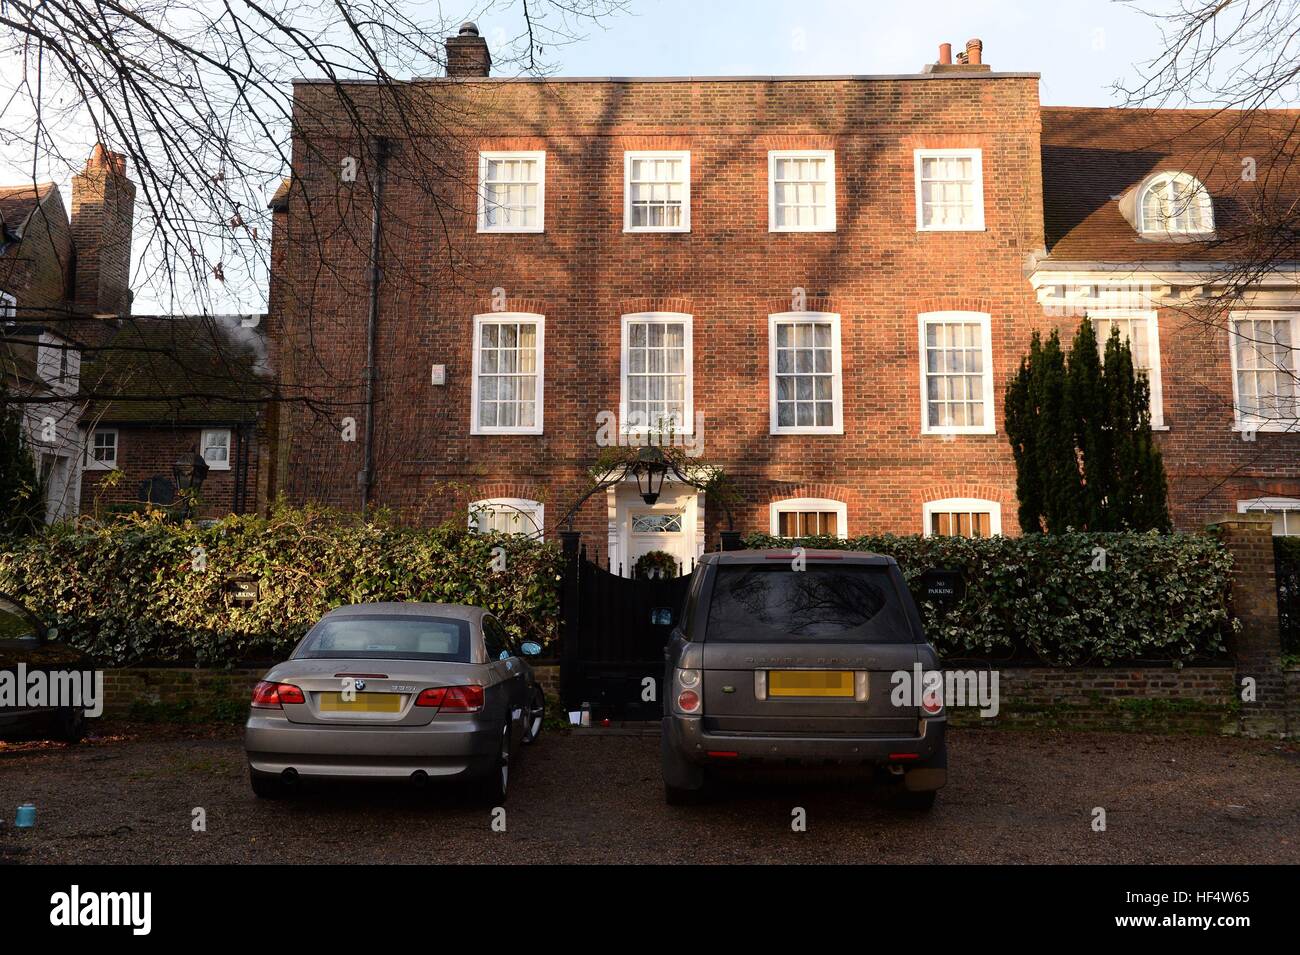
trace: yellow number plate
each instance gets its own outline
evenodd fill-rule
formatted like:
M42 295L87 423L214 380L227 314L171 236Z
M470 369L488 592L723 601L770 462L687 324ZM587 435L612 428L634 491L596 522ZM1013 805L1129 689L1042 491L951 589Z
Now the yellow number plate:
M321 712L361 712L394 713L401 711L402 698L400 694L382 693L356 693L353 700L345 701L339 692L320 693L318 705Z
M835 697L852 698L854 694L853 671L799 670L777 670L768 672L768 697Z

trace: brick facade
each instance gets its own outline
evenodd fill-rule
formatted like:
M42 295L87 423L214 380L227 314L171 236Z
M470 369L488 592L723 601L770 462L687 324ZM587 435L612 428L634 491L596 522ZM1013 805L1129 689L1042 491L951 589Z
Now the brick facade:
M424 523L454 518L490 487L510 486L547 502L547 532L582 491L596 453L596 413L619 410L620 316L648 310L693 315L694 408L703 418L703 460L725 467L738 485L737 527L767 529L769 503L817 489L847 503L848 533L921 531L921 504L935 495L990 498L1001 503L1003 529L1015 532L1013 466L1003 435L921 436L917 315L926 311L969 310L991 315L995 418L1000 416L1002 383L1044 318L1024 275L1026 258L1042 247L1037 80L1032 74L960 73L909 78L752 81L418 83L406 88L463 120L436 196L418 168L425 146L394 134L385 182L383 274L379 297L375 500ZM328 86L298 86L299 111L313 149L296 144L294 183L274 239L281 269L275 364L296 385L329 381L340 408L332 421L300 409L284 409L287 465L281 486L291 496L355 508L363 440L341 441L341 417L363 420L361 398L368 299L369 154L364 144L319 138L321 116L334 134L347 128ZM842 316L843 435L770 435L768 398L768 315L790 311L795 288L806 289L807 308ZM546 316L545 433L537 436L473 436L469 433L473 316L492 312L495 288L504 289L506 309ZM478 234L472 209L479 150L546 149L546 232L528 235ZM917 232L912 150L974 146L983 150L985 232ZM768 232L768 149L835 149L838 227L834 233ZM682 234L623 233L623 151L649 148L691 151L691 232ZM606 500L591 500L576 520L594 553L603 553L608 524ZM353 153L363 158L357 183L339 182L339 162ZM705 500L706 538L714 541L722 515ZM447 385L430 385L433 364L446 365Z
M87 469L82 476L82 513L105 515L116 505L136 505L140 499L140 483L160 475L171 478L174 463L198 445L202 427L182 425L169 426L161 423L151 426L111 425L118 434L118 472L122 475L113 482L104 482L113 471ZM262 442L256 425L238 425L231 428L231 467L227 470L210 469L203 485L196 514L201 517L218 517L228 514L254 511L264 498L259 496ZM247 467L241 467L241 442L247 446Z

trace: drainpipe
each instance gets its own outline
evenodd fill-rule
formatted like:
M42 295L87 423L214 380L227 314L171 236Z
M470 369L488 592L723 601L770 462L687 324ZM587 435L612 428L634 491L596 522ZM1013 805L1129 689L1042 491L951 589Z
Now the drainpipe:
M381 217L381 209L384 181L385 163L388 153L387 139L377 138L375 144L375 173L372 191L372 221L370 251L370 277L365 376L365 416L363 458L363 469L360 476L362 520L366 519L373 479L373 434L375 414L375 384L377 377L375 362L379 302Z

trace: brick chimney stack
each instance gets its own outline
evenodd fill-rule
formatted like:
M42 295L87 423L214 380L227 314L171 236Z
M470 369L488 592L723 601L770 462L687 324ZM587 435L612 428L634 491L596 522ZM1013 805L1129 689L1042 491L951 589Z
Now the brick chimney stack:
M74 308L84 314L124 314L130 312L131 298L129 281L135 186L126 176L126 157L97 143L82 172L72 179L71 229L75 252Z
M490 73L491 57L486 41L479 34L478 28L475 23L467 21L460 26L457 36L445 39L447 77L488 77Z
M924 65L923 72L931 73L990 72L990 67L982 61L983 44L980 39L974 38L967 41L964 50L958 52L954 60L951 43L940 43L938 62Z

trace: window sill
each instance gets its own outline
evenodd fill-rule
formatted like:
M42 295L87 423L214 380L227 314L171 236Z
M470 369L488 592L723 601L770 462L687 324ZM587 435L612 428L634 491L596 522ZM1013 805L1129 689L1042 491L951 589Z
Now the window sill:
M925 436L941 437L971 435L997 435L996 428L991 427L985 428L962 428L958 429L942 428L923 428L921 434Z
M792 435L826 435L841 436L845 433L842 425L827 427L771 427L768 433L773 436Z
M111 464L103 462L92 462L84 465L83 470L87 471L108 472L119 470L116 462Z
M208 464L209 471L227 471L231 470L229 462L219 463L204 462Z
M478 436L518 435L531 436L538 436L544 434L543 427L529 428L480 428L476 427L471 429L471 436Z
M512 234L541 234L545 231L544 226L532 227L506 228L490 228L480 225L477 230L478 234L488 235L499 234L505 235Z
M921 233L965 232L983 232L987 230L983 223L978 225L964 226L918 226L916 232Z
M836 226L832 225L820 227L781 227L769 226L769 234L788 233L833 233L837 231Z
M1247 425L1240 422L1234 423L1231 430L1237 433L1251 431L1257 433L1300 434L1300 419L1288 422L1270 421L1256 425Z
M624 234L686 234L691 231L689 226L685 227L631 227L625 225L623 230Z

